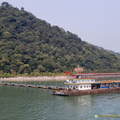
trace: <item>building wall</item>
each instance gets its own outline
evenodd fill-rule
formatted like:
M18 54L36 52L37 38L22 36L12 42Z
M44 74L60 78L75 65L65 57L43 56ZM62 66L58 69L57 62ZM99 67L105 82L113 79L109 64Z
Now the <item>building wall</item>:
M71 85L68 87L72 89L83 90L90 90L91 88L91 84L87 84L83 85Z
M86 84L84 85L80 85L78 86L78 90L90 90L91 88L91 84Z

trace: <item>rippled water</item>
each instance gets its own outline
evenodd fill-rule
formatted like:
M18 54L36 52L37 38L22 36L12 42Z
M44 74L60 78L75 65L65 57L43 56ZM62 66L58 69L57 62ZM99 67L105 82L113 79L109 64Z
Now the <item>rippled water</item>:
M119 116L112 117L108 117L102 116L100 115L120 115L120 95L119 93L109 94L93 95L73 96L66 97L60 96L56 96L52 95L52 90L34 88L14 87L12 86L0 86L0 120L120 120ZM96 113L99 117L97 118L93 117Z

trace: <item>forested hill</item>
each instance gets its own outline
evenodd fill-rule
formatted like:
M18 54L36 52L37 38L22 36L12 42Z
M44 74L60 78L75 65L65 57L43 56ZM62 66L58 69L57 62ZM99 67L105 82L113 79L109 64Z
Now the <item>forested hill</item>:
M82 41L78 36L68 31L67 32L63 29L58 27L59 26L51 26L50 24L43 20L37 18L32 14L28 12L23 8L19 9L14 7L6 2L3 2L0 7L0 74L6 73L15 74L23 74L25 73L33 75L45 72L54 72L52 73L64 72L67 70L71 70L78 65L82 66L87 72L120 72L120 59L114 55L109 53L108 52L104 50L87 43L87 42Z

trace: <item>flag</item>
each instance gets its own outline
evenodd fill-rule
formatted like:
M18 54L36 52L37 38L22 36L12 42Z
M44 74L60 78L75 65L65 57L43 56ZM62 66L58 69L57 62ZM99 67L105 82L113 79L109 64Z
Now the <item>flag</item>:
M71 72L68 71L67 70L65 74L67 75Z

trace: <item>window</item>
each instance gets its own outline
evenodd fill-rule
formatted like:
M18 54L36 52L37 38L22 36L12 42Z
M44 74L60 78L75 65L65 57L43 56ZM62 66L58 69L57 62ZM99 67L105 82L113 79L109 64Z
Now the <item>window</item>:
M78 88L78 86L75 87Z

